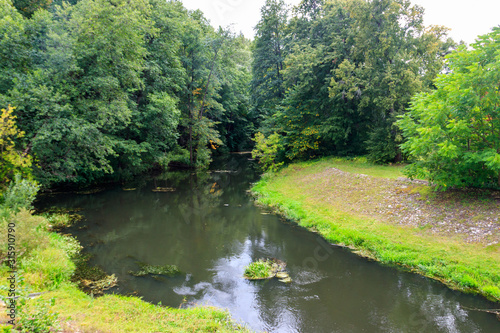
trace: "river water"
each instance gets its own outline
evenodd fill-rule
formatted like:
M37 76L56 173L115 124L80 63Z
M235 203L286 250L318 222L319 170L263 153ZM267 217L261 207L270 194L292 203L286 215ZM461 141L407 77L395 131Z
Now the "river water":
M197 305L209 305L228 309L234 319L256 331L283 332L500 332L500 323L495 316L474 309L491 309L499 306L480 298L452 291L435 281L358 257L346 249L330 245L318 236L255 205L251 197L246 192L258 178L255 163L249 160L250 155L231 155L212 164L211 171L195 175L190 172L170 172L154 178L141 178L120 187L93 194L66 194L46 196L41 204L81 210L86 220L71 230L88 252L94 255L91 263L101 266L109 274L116 274L120 285L112 292L124 294L135 294L148 301L173 307ZM277 280L249 281L242 278L244 267L258 258L276 258L285 261L293 283L285 284ZM144 262L154 265L177 265L184 274L173 278L133 277L128 271L138 270L137 262ZM176 191L154 192L156 187L168 188Z

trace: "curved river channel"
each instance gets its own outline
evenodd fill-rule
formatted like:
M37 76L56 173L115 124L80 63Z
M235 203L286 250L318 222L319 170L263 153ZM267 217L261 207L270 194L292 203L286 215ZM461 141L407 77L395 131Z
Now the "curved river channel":
M251 196L247 194L250 184L258 179L258 173L249 155L232 155L214 163L210 172L195 175L190 172L170 172L154 178L140 179L124 186L135 190L125 191L120 187L93 194L64 194L45 197L41 205L83 209L79 212L87 218L72 231L88 252L94 255L91 263L101 266L109 274L116 274L120 285L111 292L125 294L135 293L148 301L174 307L194 305L210 305L228 309L234 319L256 331L285 332L500 332L500 323L494 315L474 310L499 307L481 298L452 291L438 282L363 259L343 248L332 246L313 233L255 206ZM254 260L270 257L284 260L293 282L285 285L277 280L249 281L242 278L244 267ZM184 274L178 277L156 280L150 277L134 277L127 272L138 269L137 261L155 265L176 264ZM174 188L172 192L152 192L155 187Z

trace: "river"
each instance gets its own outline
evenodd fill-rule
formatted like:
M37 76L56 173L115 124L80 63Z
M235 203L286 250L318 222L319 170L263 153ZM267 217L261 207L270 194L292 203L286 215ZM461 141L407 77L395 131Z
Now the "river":
M200 305L208 305L228 309L234 319L256 331L287 332L499 332L500 323L495 316L474 309L490 309L498 306L481 298L450 290L438 282L358 257L346 249L331 245L318 236L255 205L247 191L258 178L256 167L249 155L231 155L214 162L209 172L194 174L190 172L171 172L155 177L142 177L124 185L93 194L63 194L46 196L41 204L72 209L80 208L86 220L70 230L93 257L91 264L99 265L109 274L116 274L120 285L111 292L138 295L147 301L173 307ZM258 258L275 258L285 261L293 283L287 284L275 280L249 281L242 278L244 267ZM179 277L156 279L149 277L134 277L128 272L138 269L137 261L156 265L177 265L183 273ZM166 192L153 192L158 186Z

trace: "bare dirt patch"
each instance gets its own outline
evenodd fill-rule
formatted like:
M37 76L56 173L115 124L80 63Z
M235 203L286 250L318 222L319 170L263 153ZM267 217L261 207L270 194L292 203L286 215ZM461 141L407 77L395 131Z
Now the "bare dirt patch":
M494 191L473 189L451 190L444 192L437 192L424 181L413 181L403 178L395 180L345 172L335 168L327 168L321 172L306 176L302 175L299 186L313 187L316 194L311 200L326 201L333 206L347 212L374 218L387 223L414 227L426 232L450 236L460 236L467 242L475 242L482 243L486 246L492 246L500 244L500 191Z

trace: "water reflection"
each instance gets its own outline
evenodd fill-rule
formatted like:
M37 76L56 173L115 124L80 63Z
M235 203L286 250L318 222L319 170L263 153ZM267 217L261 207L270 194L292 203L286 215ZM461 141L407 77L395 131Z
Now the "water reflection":
M411 274L398 271L358 257L344 249L331 246L316 235L284 221L273 215L263 215L263 211L255 206L245 192L256 178L256 174L246 155L221 161L211 172L196 174L189 172L169 173L148 181L141 179L123 186L136 191L124 191L120 188L91 195L70 195L48 197L43 204L76 208L80 207L87 218L87 228L73 230L87 250L95 255L93 262L119 278L120 286L115 292L127 294L135 292L150 302L177 307L186 300L190 304L204 304L227 308L236 320L247 323L253 330L275 332L498 332L500 325L494 316L467 309L495 307L487 301L451 291L436 282ZM262 257L273 257L286 261L293 283L284 284L276 280L252 282L242 278L244 267L252 261ZM185 273L178 277L158 280L148 277L137 278L130 275L128 271L137 269L137 260L154 265L175 264ZM175 188L175 192L152 192L157 188Z

